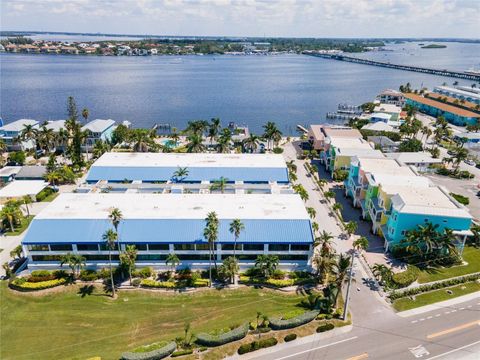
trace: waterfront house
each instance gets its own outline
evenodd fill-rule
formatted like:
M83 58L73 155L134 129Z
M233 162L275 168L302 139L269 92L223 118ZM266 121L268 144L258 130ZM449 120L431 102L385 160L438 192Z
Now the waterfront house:
M367 139L370 143L373 143L376 149L380 149L383 152L393 152L398 150L399 144L400 143L396 142L385 136L368 136Z
M382 113L391 115L391 116L390 120L396 122L400 121L401 117L402 109L401 107L393 104L387 104L381 103L377 105L376 105L374 109L374 113Z
M403 189L391 198L391 204L388 210L390 214L387 221L382 227L382 233L385 240L385 249L389 250L394 246L399 245L408 231L414 229L419 225L423 225L430 223L438 226L438 230L442 231L447 228L453 230L454 234L458 236L458 240L457 244L461 253L467 236L471 235L470 228L472 221L472 217L466 208L455 200L449 195L447 190L442 187L435 186L426 188L420 187L412 187L407 189Z
M81 147L84 151L93 149L95 142L99 140L105 141L110 140L114 129L115 129L115 121L111 119L96 119L89 122L82 127L82 131L86 131L88 133L85 145Z
M79 50L75 47L71 46L63 46L60 48L60 52L64 54L78 54Z
M440 98L431 97L427 97L411 93L405 94L407 104L413 106L422 112L434 117L442 116L449 122L460 126L473 125L480 121L480 114L470 110L448 103L440 101Z
M20 119L7 124L0 127L0 137L5 143L7 147L7 151L15 151L32 149L36 147L35 141L31 139L24 141L18 139L26 125L30 125L37 129L39 128L39 123L37 120L29 119Z
M384 122L373 122L375 123L370 123L363 126L361 130L366 130L376 132L399 132L399 130L388 124Z
M390 114L380 112L376 112L371 115L370 120L371 123L382 122L386 124L388 124L392 118L392 115Z
M328 150L329 144L324 141L330 136L341 136L347 138L361 138L362 136L360 132L356 129L352 129L351 127L331 125L310 125L307 135L310 146L314 149L318 151L323 151Z
M181 179L181 183L207 184L223 177L231 184L247 183L254 184L267 184L271 183L284 184L289 184L287 167L283 156L278 154L230 154L208 153L140 153L106 152L91 166L85 182L93 184L102 181L110 183L119 183L129 181L140 183L177 182ZM174 173L181 168L186 168L189 173L180 179L175 179Z
M398 160L400 163L411 166L415 166L416 170L420 172L435 172L435 165L438 165L442 163L442 160L438 158L433 158L429 152L393 152L391 153L385 153L385 156L389 158Z
M433 92L442 95L477 104L480 104L480 92L475 92L475 89L470 87L459 87L455 88L444 86L438 86L433 88Z
M34 218L22 242L24 253L28 260L28 269L51 269L60 267L60 256L68 252L81 255L86 258L86 267L100 269L108 266L108 252L102 236L112 226L108 216L112 208L119 208L124 216L118 228L120 249L124 249L129 244L135 245L138 251L136 262L138 267L151 266L157 269L166 269L165 260L169 253L175 253L180 259L180 268L189 267L193 269L207 269L209 262L209 245L203 234L207 213L214 211L219 219L218 239L215 244L215 253L217 264L234 253L234 236L228 231L231 220L239 218L245 226L236 243L236 255L242 269L253 266L258 255L269 254L278 256L281 269L309 270L314 238L309 216L299 195L217 194L106 194L95 193L83 194L63 193L55 199ZM118 251L113 251L113 262L118 265Z
M390 104L395 105L400 107L404 107L403 106L405 102L405 99L402 93L396 90L388 89L385 90L381 92L376 98L380 103L385 104Z

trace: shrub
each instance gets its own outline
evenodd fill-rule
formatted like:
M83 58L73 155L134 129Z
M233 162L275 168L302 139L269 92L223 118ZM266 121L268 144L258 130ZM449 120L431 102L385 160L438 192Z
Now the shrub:
M284 150L283 149L279 147L275 147L273 150L273 153L278 154L284 153L283 152Z
M270 319L270 327L275 330L279 330L288 329L300 326L305 324L315 319L320 312L317 310L311 310L313 311L308 311L300 315L294 317L290 319L283 320L279 318L274 318Z
M275 287L281 288L282 287L286 287L294 285L295 281L296 280L290 279L281 280L273 279L267 279L265 282L265 283Z
M456 194L451 192L450 194L454 199L460 203L460 204L467 205L469 204L469 198L460 194Z
M53 273L56 279L65 278L71 277L70 276L70 274L65 270L54 270Z
M18 278L13 280L9 285L13 288L22 291L33 291L46 289L66 284L67 280L64 278L50 280L38 282L30 282L23 278Z
M47 187L42 190L36 195L36 201L39 202L43 201L43 200L55 192L54 191L52 188L48 187Z
M171 354L171 357L177 357L187 355L189 355L193 353L193 349L185 349L187 350L182 350L176 351Z
M345 170L339 169L335 169L333 175L333 179L336 181L344 181L348 178L349 172Z
M150 288L176 288L176 284L174 282L168 281L157 281L149 279L144 279L140 281L140 286Z
M28 282L32 282L33 283L46 281L56 279L55 275L51 272L47 270L35 270L34 272L33 270L27 280Z
M256 267L251 267L246 270L243 275L247 276L248 277L258 277L263 275L261 269L260 269Z
M291 333L289 334L284 337L284 341L287 342L289 342L295 340L297 338L297 334L293 333Z
M279 269L275 269L271 276L271 278L279 280L284 279L286 274L285 272Z
M98 275L96 271L95 270L83 269L80 272L80 277L79 275L80 280L85 281L94 281L98 279Z
M154 272L152 268L150 267L144 267L146 268L139 269L134 271L132 274L135 277L139 277L143 279L145 279L153 276Z
M334 324L330 323L326 323L324 324L319 326L316 330L317 333L320 333L332 330L335 327Z
M399 273L393 274L392 279L397 286L401 288L406 287L410 285L417 280L419 273L419 269L412 265L407 266L407 270Z
M206 333L201 333L197 334L197 338L196 342L201 345L210 346L210 347L214 346L218 346L235 341L239 340L243 338L247 335L248 331L248 324L244 324L227 332L218 335L214 335Z
M277 339L273 337L269 338L268 338L241 345L238 350L238 354L242 355L243 354L258 350L260 349L269 347L274 346L278 343Z
M150 351L144 352L143 349L136 349L140 351L128 352L121 354L121 360L152 360L163 359L171 354L175 351L177 346L175 342L171 342L161 347ZM149 346L144 349L153 348Z
M137 279L133 279L132 282L132 286L139 287L141 283L141 279L135 278Z
M209 280L207 279L199 279L195 281L194 280L193 285L195 287L207 287L209 284Z

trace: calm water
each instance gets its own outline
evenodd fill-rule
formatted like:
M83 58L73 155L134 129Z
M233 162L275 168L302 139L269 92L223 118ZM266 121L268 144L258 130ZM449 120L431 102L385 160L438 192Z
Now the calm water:
M259 132L263 123L270 120L275 121L286 135L295 133L295 125L324 122L326 112L336 110L337 104L343 102L358 104L372 100L377 93L386 88L395 88L408 81L414 86L433 86L446 82L450 84L456 79L407 72L296 55L266 56L202 56L98 57L42 55L0 54L0 114L4 121L8 122L21 118L31 118L42 120L66 118L66 99L70 95L76 98L79 109L89 107L91 118L111 118L118 121L128 120L138 127L149 127L156 123L169 123L182 129L188 120L220 117L224 124L230 121L248 125L253 132ZM467 60L450 49L441 58L442 67L463 69L473 67L480 57L480 45L456 44L473 56ZM375 57L384 55L379 52L361 55ZM405 51L401 48L392 53L388 52L388 57ZM431 54L442 50L422 50ZM411 52L420 52L418 44ZM419 65L425 59L419 55ZM459 80L462 85L472 83Z

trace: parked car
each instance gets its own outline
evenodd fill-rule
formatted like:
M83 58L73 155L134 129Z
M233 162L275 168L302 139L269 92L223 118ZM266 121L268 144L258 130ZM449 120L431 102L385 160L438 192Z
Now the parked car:
M466 159L464 162L469 165L471 166L475 166L476 164L473 160L469 159Z

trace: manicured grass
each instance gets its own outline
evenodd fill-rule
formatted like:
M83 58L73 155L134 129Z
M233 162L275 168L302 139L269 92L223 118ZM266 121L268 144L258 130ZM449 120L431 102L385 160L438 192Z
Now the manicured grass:
M43 199L41 202L49 202L53 201L57 196L58 198L59 192L54 192L52 193Z
M254 320L258 310L269 316L278 316L296 309L302 297L268 290L245 288L234 290L207 290L193 294L167 294L151 291L120 291L118 299L113 300L103 295L100 289L89 295L85 292L81 295L78 284L65 288L58 288L48 295L28 294L14 292L7 287L7 283L3 281L0 285L0 330L1 336L0 359L64 359L68 358L83 359L99 355L102 359L118 359L122 352L130 351L140 346L171 339L183 335L184 324L190 321L193 333L208 331Z
M14 236L19 235L24 232L29 225L34 216L32 215L28 216L26 216L22 219L21 224L20 226L15 228L13 232L11 231L6 231L5 234L7 236Z
M426 270L422 270L419 275L418 280L419 283L425 283L433 281L441 280L453 277L460 276L472 273L480 272L480 249L469 246L466 246L463 253L463 257L464 261L468 263L467 265L461 265L444 268L437 268Z
M393 302L393 307L398 311L404 311L423 306L450 299L478 291L480 291L480 284L476 282L472 282L463 284L448 288L437 290L430 292L418 295L417 294L414 301L407 297L399 299ZM447 293L447 289L453 292L451 295Z

